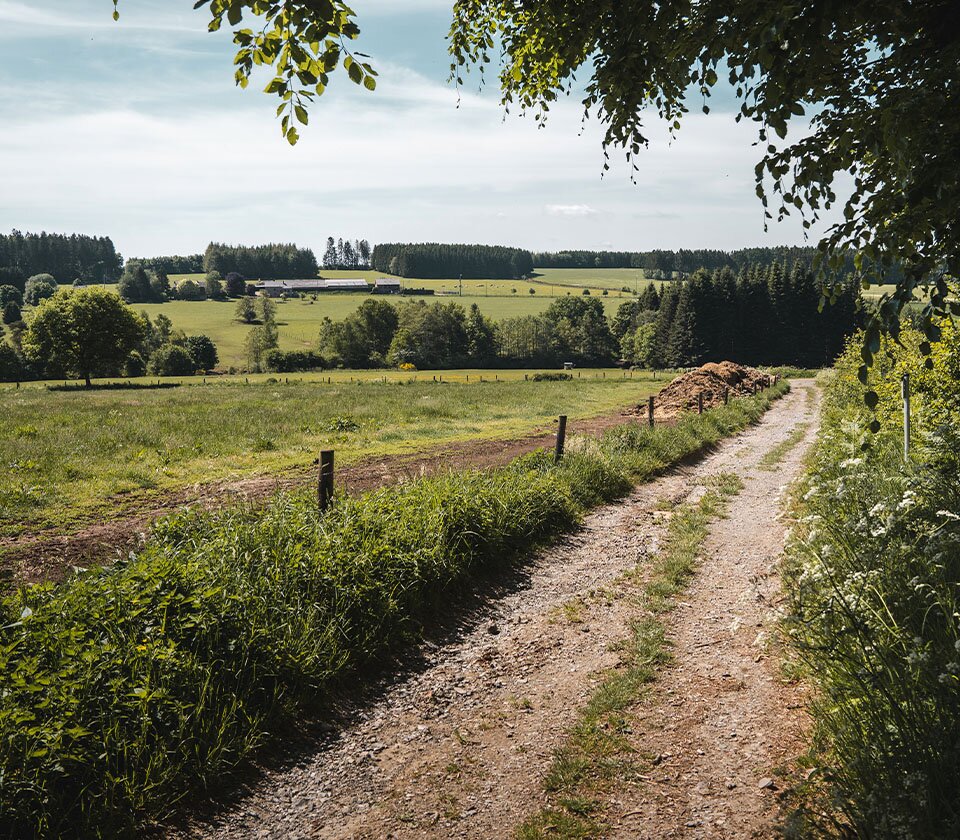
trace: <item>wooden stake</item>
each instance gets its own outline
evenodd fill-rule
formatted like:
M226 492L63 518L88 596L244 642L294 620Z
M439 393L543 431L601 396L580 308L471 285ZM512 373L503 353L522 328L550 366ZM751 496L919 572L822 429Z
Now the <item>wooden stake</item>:
M652 394L648 399L648 421L651 428L654 426L654 397Z
M332 500L334 488L334 450L325 450L320 453L318 488L318 499L319 507L321 512L326 511Z
M565 415L560 415L556 442L555 457L555 462L560 462L563 456L564 451L567 416Z
M703 397L703 393L699 391L697 402L698 410L698 414L703 414L703 403L704 405Z

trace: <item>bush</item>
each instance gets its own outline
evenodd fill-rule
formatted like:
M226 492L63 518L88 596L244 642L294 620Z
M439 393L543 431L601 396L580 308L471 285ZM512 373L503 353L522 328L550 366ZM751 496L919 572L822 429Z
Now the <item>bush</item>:
M571 374L554 372L539 372L533 375L532 380L536 382L565 381L570 380L573 378Z
M192 361L194 371L201 370L206 371L214 368L219 360L218 353L215 345L209 337L201 334L187 337L184 346Z
M19 305L15 301L11 300L2 307L2 322L7 325L16 323L22 320L22 313Z
M34 306L38 305L41 301L50 297L57 291L58 285L55 279L52 275L44 273L32 276L26 281L24 296L24 301L29 305Z
M26 367L23 360L19 355L14 348L0 340L0 382L17 382L22 381L27 378L27 374Z
M265 355L265 367L268 371L284 373L321 369L324 367L324 359L320 354L312 351L282 351L278 349L272 349Z
M816 690L813 707L818 765L825 781L812 791L808 818L815 823L826 808L830 825L843 824L854 837L960 837L960 535L960 486L957 481L960 411L956 396L960 341L949 323L945 325L943 341L934 347L934 369L925 369L919 349L922 335L906 330L901 333L902 347L888 341L869 376L879 402L873 416L863 404L863 386L857 381L862 336L855 336L839 362L824 399L823 421L808 476L801 488L800 519L788 545L788 587L792 608L787 630ZM899 383L905 371L913 374L915 421L913 458L903 459ZM865 430L874 417L881 423L877 435Z
M149 365L149 370L152 375L161 376L178 376L193 375L197 370L191 357L186 349L177 345L167 344L157 349L150 358Z
M128 357L124 365L124 375L132 378L144 376L147 370L147 365L141 354L136 351L132 351Z
M177 287L175 291L175 296L181 300L192 301L206 300L206 288L191 280L186 280Z
M5 307L8 303L13 302L19 306L23 306L23 293L17 287L10 285L0 286L0 308Z

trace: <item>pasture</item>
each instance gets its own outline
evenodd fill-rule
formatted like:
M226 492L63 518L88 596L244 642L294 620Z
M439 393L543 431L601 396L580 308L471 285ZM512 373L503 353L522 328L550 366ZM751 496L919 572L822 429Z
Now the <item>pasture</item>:
M339 465L372 456L414 452L437 444L477 438L501 439L524 434L565 412L573 421L643 401L663 383L643 373L626 380L621 372L581 372L583 378L560 382L524 382L525 371L442 371L443 384L435 384L431 373L370 372L331 372L329 385L321 375L289 377L224 377L168 389L51 391L41 384L0 389L5 422L0 429L0 459L8 472L0 491L0 536L13 536L42 529L68 529L103 515L118 515L161 496L193 484L270 474L309 466L321 448L336 448Z
M580 289L561 284L550 286L537 282L464 279L463 284L464 295L406 296L385 296L378 298L397 305L411 301L456 303L467 309L475 302L485 315L496 322L506 318L543 313L555 298L583 293ZM160 304L133 304L134 309L145 312L153 319L161 312L171 319L175 328L184 330L188 334L206 334L217 345L222 367L245 367L244 340L250 327L235 319L236 301L170 301ZM315 348L322 319L341 320L351 314L370 296L362 293L325 293L282 301L278 300L277 322L280 327L280 349L285 350L301 350ZM590 293L600 295L608 316L615 314L617 307L631 296L627 293L608 290L605 297L601 288L595 286ZM455 292L459 286L458 280L416 280L404 281L408 286L429 288L438 291ZM381 275L375 272L324 272L325 277L362 277L369 280ZM172 283L191 277L202 279L202 275L171 275Z

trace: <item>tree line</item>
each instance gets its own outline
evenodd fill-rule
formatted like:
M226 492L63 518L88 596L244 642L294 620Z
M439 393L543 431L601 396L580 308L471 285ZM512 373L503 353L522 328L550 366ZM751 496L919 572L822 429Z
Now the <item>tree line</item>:
M300 248L290 243L273 243L257 246L233 246L211 242L206 248L203 258L202 270L207 273L215 271L224 276L235 273L251 278L272 280L317 277L318 265L313 251L308 248Z
M181 255L161 256L146 258L133 258L132 261L141 264L145 270L166 274L198 274L204 272L203 262L204 254L194 254L192 255Z
M727 267L737 272L746 265L768 266L775 263L791 265L798 261L811 262L816 254L816 249L811 247L776 246L750 248L728 251L713 249L689 249L669 250L657 249L641 252L574 250L550 253L539 252L533 253L533 263L536 268L628 268L641 269L655 279L669 279L674 273L687 274L701 268L713 270Z
M0 285L11 285L23 291L28 278L40 274L51 274L60 284L113 282L120 273L123 260L109 237L93 237L79 234L27 233L14 230L8 235L0 234Z
M860 309L859 286L852 273L834 288L834 302L820 309L821 287L809 264L797 261L791 267L781 263L745 265L737 275L728 266L713 272L699 270L686 280L663 285L659 294L652 284L640 297L621 305L612 325L622 360L645 367L685 367L723 359L754 365L793 365L807 368L831 365L858 324Z
M502 246L432 243L387 243L376 245L371 256L371 266L377 271L404 277L435 279L456 277L517 279L530 275L533 270L532 254L527 250Z

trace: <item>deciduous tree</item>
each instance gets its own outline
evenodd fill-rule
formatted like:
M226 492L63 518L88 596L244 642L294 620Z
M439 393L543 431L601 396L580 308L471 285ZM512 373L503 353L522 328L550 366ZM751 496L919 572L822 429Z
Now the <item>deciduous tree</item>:
M65 371L82 377L89 388L92 376L119 371L128 355L143 337L146 327L143 319L126 306L117 294L97 287L63 289L41 302L31 319L23 340L23 348L29 360L50 370Z

